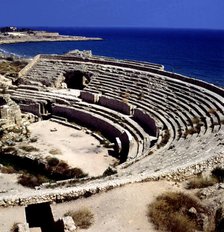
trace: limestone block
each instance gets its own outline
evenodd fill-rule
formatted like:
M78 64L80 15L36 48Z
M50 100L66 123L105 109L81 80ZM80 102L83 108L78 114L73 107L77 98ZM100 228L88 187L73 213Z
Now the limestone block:
M81 91L80 95L81 99L87 102L92 103L97 103L99 99L99 95L98 94L94 94L86 91Z
M73 219L71 218L73 217L67 216L65 217L62 218L62 219L64 226L64 232L74 232L76 229L76 227Z
M30 232L29 227L27 223L20 223L22 224L18 224L18 232Z
M120 112L128 115L131 115L132 111L132 106L129 104L125 102L120 101L116 99L108 98L110 97L101 96L99 99L99 104L101 105L109 108Z
M0 75L0 88L6 88L12 85L12 80L9 79L4 77L5 76Z
M20 107L23 112L29 112L34 114L35 115L40 116L41 114L40 104L37 102L38 103L23 104L21 102Z

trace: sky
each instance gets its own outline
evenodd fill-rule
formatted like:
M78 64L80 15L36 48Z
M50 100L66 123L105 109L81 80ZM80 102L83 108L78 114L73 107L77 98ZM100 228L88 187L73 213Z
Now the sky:
M7 26L11 25L29 27L29 26L80 27L138 27L161 28L179 28L224 29L224 0L1 0L0 11L0 26Z

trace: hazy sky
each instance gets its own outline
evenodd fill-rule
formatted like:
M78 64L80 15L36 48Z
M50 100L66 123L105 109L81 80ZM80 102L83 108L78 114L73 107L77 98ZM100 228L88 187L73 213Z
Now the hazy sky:
M178 28L201 28L224 29L224 0L34 0L1 0L0 9L0 26L12 25L21 26L52 26L107 27L155 27Z

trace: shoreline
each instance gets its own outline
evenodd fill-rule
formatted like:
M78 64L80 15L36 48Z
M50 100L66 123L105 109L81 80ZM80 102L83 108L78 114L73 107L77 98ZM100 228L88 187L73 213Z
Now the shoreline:
M56 38L26 38L22 39L18 38L19 39L0 39L0 45L3 44L9 44L24 43L41 42L61 42L78 41L100 41L104 40L101 38L83 37L75 37L77 36L71 37L66 37L60 36Z

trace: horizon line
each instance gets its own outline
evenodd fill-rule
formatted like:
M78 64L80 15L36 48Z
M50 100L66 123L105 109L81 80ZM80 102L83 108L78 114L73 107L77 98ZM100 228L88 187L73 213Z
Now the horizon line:
M9 27L28 28L26 29L33 28L73 28L82 29L80 28L87 29L98 29L96 28L103 29L154 29L175 30L203 30L220 31L224 31L224 29L218 28L194 28L182 27L184 28L178 27L150 27L140 26L142 27L134 26L45 26L41 25L37 26L30 26L32 25L26 26L21 26L11 25L1 26L0 24L0 28Z

